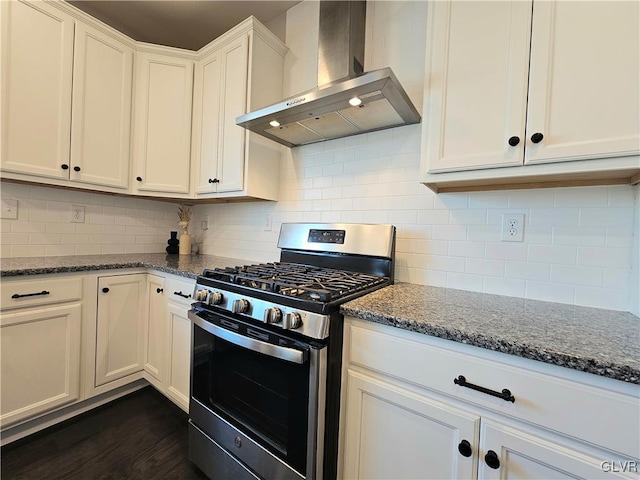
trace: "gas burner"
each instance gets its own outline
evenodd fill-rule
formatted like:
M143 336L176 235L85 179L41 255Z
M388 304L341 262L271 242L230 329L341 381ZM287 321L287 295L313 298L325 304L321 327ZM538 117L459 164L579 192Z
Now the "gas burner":
M291 263L279 262L205 270L201 276L224 283L237 285L267 292L271 292L288 297L293 297L313 302L331 302L378 285L388 282L387 278L363 273Z

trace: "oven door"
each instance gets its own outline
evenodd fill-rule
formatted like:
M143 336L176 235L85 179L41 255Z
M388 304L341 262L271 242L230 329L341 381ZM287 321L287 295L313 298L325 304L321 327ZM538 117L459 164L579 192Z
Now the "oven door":
M190 414L191 422L227 453L261 478L270 479L304 479L321 478L326 370L326 346L305 343L251 324L226 314L203 309L193 309L189 314L193 327Z

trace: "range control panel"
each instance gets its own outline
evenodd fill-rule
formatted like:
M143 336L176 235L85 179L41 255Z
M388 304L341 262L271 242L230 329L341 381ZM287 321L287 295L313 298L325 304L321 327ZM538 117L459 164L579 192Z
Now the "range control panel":
M345 230L327 230L309 229L308 242L311 243L323 243L340 244L344 244L345 238Z

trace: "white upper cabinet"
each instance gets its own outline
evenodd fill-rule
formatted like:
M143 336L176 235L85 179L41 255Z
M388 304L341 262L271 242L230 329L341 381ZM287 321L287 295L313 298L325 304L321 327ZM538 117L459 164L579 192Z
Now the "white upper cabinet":
M526 143L525 163L609 157L638 154L640 147L640 3L636 1L562 2L534 2ZM537 133L542 134L542 140L536 144L532 138Z
M640 79L640 15L638 2L552 2L535 0L506 2L434 2L430 4L425 83L422 182L438 192L541 186L631 183L637 182L640 167L640 96L638 86Z
M74 22L71 16L43 2L33 3L11 1L1 2L2 22L2 106L2 125L1 166L3 171L24 173L52 178L69 179L69 136L71 117L71 99Z
M129 182L130 136L133 57L133 51L111 37L89 26L77 23L75 35L71 144L71 179L80 182L127 189Z
M253 18L249 18L203 49L203 57L195 66L192 161L194 168L194 193L197 198L217 198L244 197L277 200L280 147L275 143L253 135L235 124L236 118L244 113L282 100L283 64L286 47L270 32Z
M531 12L531 2L437 2L433 4L431 55L427 66L429 85L426 91L425 127L429 141L425 146L431 172L522 164L524 156L524 141L513 147L507 141L512 136L521 137L525 127L525 121Z
M133 178L135 191L150 195L173 196L188 196L190 189L190 151L193 74L193 60L171 55L171 49L167 48L165 53L155 53L137 52L134 118Z
M51 4L18 1L2 3L3 53L2 69L4 77L3 105L2 162L3 177L74 186L92 185L92 189L120 191L128 189L129 153L133 50L115 38L79 21Z
M1 177L5 179L117 193L178 199L188 198L211 202L239 199L277 200L281 146L236 126L235 119L248 112L282 100L284 58L287 48L276 36L251 16L197 52L136 42L62 1L15 0L0 3L1 22L0 47L2 57L0 164Z

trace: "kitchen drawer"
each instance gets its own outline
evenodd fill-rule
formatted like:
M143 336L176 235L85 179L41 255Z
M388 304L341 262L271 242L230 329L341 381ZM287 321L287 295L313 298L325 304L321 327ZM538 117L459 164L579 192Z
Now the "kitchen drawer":
M349 364L363 367L443 395L590 442L636 458L640 449L640 438L637 434L637 426L640 422L640 412L637 386L544 363L474 347L381 325L348 320L345 341ZM463 374L467 382L500 392L505 388L510 390L515 399L513 403L455 384L454 379Z
M193 296L195 285L195 279L190 280L188 279L182 280L172 277L167 276L165 280L165 287L166 297L169 301L189 308L194 301Z
M35 306L45 305L80 300L82 297L82 277L62 277L53 276L47 277L31 278L27 280L8 281L3 280L2 285L0 310L6 310Z

